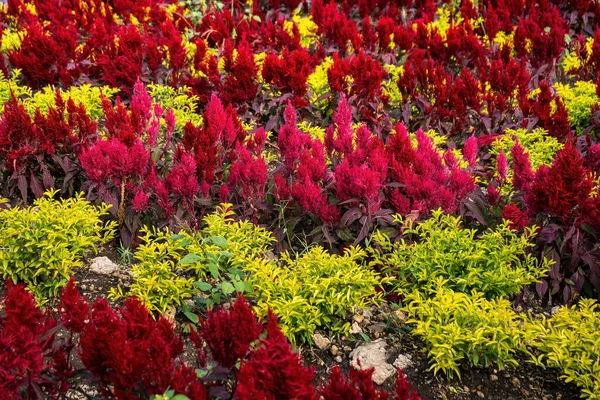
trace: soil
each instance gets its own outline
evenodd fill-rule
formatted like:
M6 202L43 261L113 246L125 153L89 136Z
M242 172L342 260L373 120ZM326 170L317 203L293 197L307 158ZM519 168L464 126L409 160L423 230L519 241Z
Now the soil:
M519 367L500 371L493 367L485 368L475 368L464 365L460 367L460 377L448 378L441 373L435 374L429 370L427 355L423 351L425 344L410 334L410 328L393 315L390 305L384 303L379 307L368 310L373 314L360 323L365 333L372 340L383 338L387 341L388 363L392 364L399 354L410 355L412 359L412 365L403 371L422 399L464 400L469 399L488 399L493 400L522 399L557 400L578 399L580 391L575 385L566 383L560 377L560 371L553 369L543 369L527 362L525 358L519 359ZM349 353L357 347L365 343L365 337L357 335L347 337L331 338L331 345L335 345L339 349L335 357L329 348L321 350L314 346L302 346L297 349L304 359L305 365L314 366L317 382L322 382L333 366L338 365L347 373L350 367ZM83 265L75 271L75 278L81 293L93 302L95 298L107 296L109 289L121 285L124 290L131 280L131 274L127 267L121 265L119 271L111 275L97 274L89 271L89 260L84 260ZM542 307L530 293L526 293L520 307L537 314L543 313L549 315L551 311L551 306ZM120 258L118 253L114 248L106 247L93 257L106 256L118 265ZM390 378L384 383L384 387L389 390L393 387L394 378ZM193 349L187 349L183 358L193 358ZM0 282L0 297L6 289L4 283ZM185 318L175 318L175 324L185 323ZM74 393L70 398L78 399L83 397ZM328 337L327 332L320 332L323 336ZM112 305L116 302L109 300Z

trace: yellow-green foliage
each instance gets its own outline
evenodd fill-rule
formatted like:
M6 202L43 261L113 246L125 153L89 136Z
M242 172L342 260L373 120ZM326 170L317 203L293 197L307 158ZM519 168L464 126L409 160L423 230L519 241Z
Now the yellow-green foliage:
M31 94L31 90L26 86L20 86L17 78L20 74L20 70L16 69L12 71L12 77L8 80L0 70L0 112L4 110L4 103L10 100L12 91L16 98L20 98L24 96L28 96Z
M150 310L164 313L174 304L181 305L182 301L192 296L194 292L194 279L190 276L181 276L185 267L178 264L186 252L186 245L192 242L193 238L188 234L174 235L166 231L160 231L153 229L143 229L141 238L142 244L136 249L135 256L137 263L132 267L133 281L127 294L136 297ZM125 296L121 288L111 289L109 296L117 299Z
M579 303L577 309L564 306L554 315L549 319L544 318L540 321L527 321L525 327L526 343L541 352L537 356L530 353L535 364L559 368L563 371L562 378L582 388L582 397L593 399L600 399L600 305L591 299L582 299Z
M516 294L522 286L536 281L547 273L550 264L546 258L540 266L535 257L530 254L526 254L526 250L534 245L530 241L537 228L528 228L522 236L510 229L506 222L493 229L488 229L478 236L476 230L461 228L461 218L446 214L439 209L432 212L432 217L415 225L410 218L405 220L399 215L393 218L405 227L404 236L399 242L393 243L390 238L380 232L376 232L373 238L382 248L383 253L373 251L374 264L381 266L386 273L395 276L394 285L400 293L407 294L413 291L418 291L427 295L437 292L437 279L443 279L446 283L446 287L459 292L468 293L475 290L483 293L489 298ZM406 237L412 238L413 242L407 242Z
M591 56L594 41L593 37L589 37L586 41L586 51L587 57L584 59L578 55L577 51L569 52L567 51L561 63L564 71L568 74L571 74L581 68L585 62L587 62Z
M319 41L318 28L317 24L313 21L310 15L306 16L302 16L297 13L293 14L292 21L287 21L284 23L284 27L288 33L292 34L293 24L295 23L298 29L300 36L300 43L304 48L308 48Z
M82 257L91 251L97 251L96 244L105 243L114 237L115 223L103 223L100 218L107 213L109 206L105 205L98 207L92 205L79 194L73 198L54 200L55 191L49 191L43 197L36 200L33 206L25 208L15 207L0 212L0 272L3 278L10 278L14 283L25 282L29 291L35 294L41 303L48 295L56 296L72 274L73 268L80 265Z
M136 264L132 267L133 275L133 282L129 288L128 295L136 296L151 310L163 313L175 305L181 305L183 301L197 292L193 284L198 280L205 281L211 277L215 280L222 273L234 267L242 269L248 261L264 256L274 239L269 232L247 221L237 222L233 220L234 214L227 203L219 207L216 212L205 217L206 229L200 232L192 234L184 232L175 235L167 231L161 231L154 229L142 229L142 243L135 252ZM125 295L121 288L111 290L110 297L119 298Z
M573 86L557 83L553 85L557 93L565 105L571 126L576 128L578 134L582 133L584 129L590 125L591 107L596 104L600 103L600 99L596 93L596 85L590 81L577 81Z
M328 99L317 100L329 90L329 83L327 73L328 69L333 65L333 59L330 57L326 57L315 69L315 70L307 79L308 89L312 95L310 102L314 105L322 110L326 108L329 103Z
M554 159L557 152L562 149L563 145L555 138L549 135L546 130L539 128L528 131L523 128L515 130L507 129L503 135L493 142L490 153L494 155L498 155L501 148L506 156L510 167L512 160L510 152L517 139L528 154L534 171L542 165L550 165Z
M414 324L413 334L420 336L426 344L432 370L436 373L440 370L451 377L455 373L460 375L458 366L461 361L467 359L473 366L488 366L494 362L501 370L506 365L515 366L519 364L513 355L521 347L522 334L519 328L520 320L512 309L509 301L503 298L487 300L484 294L474 291L470 294L460 293L444 287L446 283L441 279L437 280L438 289L432 298L423 297L419 291L409 294L406 299L408 304L405 308L409 316L408 323Z
M100 87L94 87L88 84L78 86L72 86L67 90L60 89L60 94L65 102L71 99L77 104L83 104L88 115L92 120L97 120L104 115L101 98L102 94L106 98L110 100L115 94L119 92L119 89L106 86ZM41 90L23 100L23 104L27 110L32 116L38 108L44 114L48 112L49 107L56 105L55 101L56 95L55 88L51 86L46 86Z
M348 248L342 256L330 254L321 247L315 246L300 255L283 254L279 262L272 259L255 259L246 266L246 271L250 273L249 281L252 285L257 302L255 312L260 316L265 316L269 308L278 316L282 330L292 342L312 342L312 336L316 328L320 327L343 334L348 334L350 324L344 320L348 313L355 308L364 308L370 303L376 303L380 297L375 290L382 282L380 276L361 263L366 254L362 249L356 247Z
M171 108L176 118L176 132L181 133L185 125L190 121L195 125L202 125L202 116L196 112L198 97L188 94L189 89L186 87L174 88L170 86L155 84L150 84L147 88L150 95L154 102L160 105L166 111Z
M9 28L4 30L1 40L2 44L1 45L1 51L4 53L8 53L9 51L13 51L17 50L21 47L21 43L27 31L20 31Z
M383 94L389 97L389 104L393 107L398 107L402 101L402 96L398 87L397 82L403 70L403 65L396 66L392 64L387 64L383 67L388 73L390 77L386 80L382 81L382 90Z
M325 130L325 129L319 126L313 126L308 122L304 120L299 122L298 125L298 129L299 129L303 132L307 133L314 139L321 140L319 141L324 142Z
M272 234L267 230L256 225L249 221L234 221L235 214L231 209L231 204L223 203L217 207L217 211L205 217L203 221L206 225L204 232L211 236L223 236L229 243L229 250L234 254L233 259L244 259L259 258L263 257L270 252L271 245L276 241Z

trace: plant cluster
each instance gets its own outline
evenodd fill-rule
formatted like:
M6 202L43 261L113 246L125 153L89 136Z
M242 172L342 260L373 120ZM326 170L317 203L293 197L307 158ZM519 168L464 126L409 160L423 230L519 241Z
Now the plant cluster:
M58 313L37 309L33 296L20 285L9 284L3 303L4 308L0 321L0 385L2 399L29 398L40 396L62 396L75 393L90 395L90 390L96 390L103 396L122 399L160 398L178 393L188 399L229 398L247 399L258 398L339 399L339 393L357 393L356 398L389 398L388 393L376 388L371 379L372 370L351 372L349 381L336 369L329 380L319 387L312 385L314 370L303 366L299 355L295 353L279 329L276 317L270 315L264 327L241 296L227 311L221 308L209 312L187 339L198 354L188 365L182 359L185 338L161 315L155 320L141 302L132 297L117 309L111 308L106 300L98 299L91 305L79 293L72 279L61 293ZM396 381L393 398L398 400L419 399L401 372ZM80 355L81 365L74 363L72 357L74 351ZM62 329L65 335L56 335ZM211 362L207 364L209 350Z
M495 298L515 295L525 286L538 281L547 274L550 263L546 258L540 263L527 249L535 245L530 241L535 235L535 228L528 229L521 235L510 228L507 222L478 234L476 230L463 228L461 218L448 215L440 210L434 210L431 218L416 224L410 219L395 216L398 222L403 225L403 237L395 244L384 234L378 232L372 237L382 251L373 251L374 265L379 266L385 273L394 276L394 288L403 294L409 294L416 291L426 296L438 292L440 279L444 281L444 287L457 292L468 293L475 291L482 293L488 298Z
M55 191L50 191L34 202L33 207L15 207L4 210L0 209L0 271L3 278L8 279L14 283L25 283L29 291L35 294L38 302L44 303L49 296L57 296L73 274L73 269L81 265L83 257L91 252L97 252L97 245L109 242L114 236L115 226L113 222L103 222L101 218L108 213L108 206L95 207L83 198L81 194L71 198L54 200Z
M207 292L208 296L196 298L196 303L209 308L226 301L235 293L247 293L253 290L245 278L245 266L252 260L259 260L266 255L269 246L273 239L270 233L248 221L235 221L233 212L228 204L221 204L216 212L206 216L203 221L205 225L204 229L195 233L182 232L174 234L168 230L144 229L141 243L133 254L136 261L132 267L133 281L125 294L120 286L111 290L111 296L118 298L126 296L136 296L149 310L164 313L171 307L183 305L183 301L200 291Z
M600 367L598 363L600 344L600 336L597 329L600 325L599 304L590 299L582 299L576 307L561 307L558 312L548 319L543 316L541 321L528 321L525 329L526 335L525 340L535 351L531 354L533 362L539 365L560 368L563 373L562 377L568 382L573 382L582 389L582 398L597 399L600 392Z
M493 363L503 370L505 366L517 366L516 352L522 347L523 333L519 327L520 319L512 309L509 301L499 298L487 300L482 292L460 293L447 288L446 283L441 277L436 280L439 289L429 297L424 297L418 290L406 296L408 303L406 309L410 317L408 323L414 323L415 327L412 333L421 337L426 344L432 370L436 373L440 370L451 377L454 373L460 375L459 366L464 359L474 366L488 366Z
M331 254L319 246L313 246L301 254L292 255L288 253L283 254L279 260L256 260L249 262L245 269L249 274L248 280L254 291L252 295L257 301L256 311L259 316L266 316L270 309L279 319L282 330L291 341L311 342L315 330L320 327L347 335L351 325L344 320L352 310L365 307L371 303L376 303L382 296L376 290L384 280L376 273L364 265L365 251L356 247L347 248L342 256Z

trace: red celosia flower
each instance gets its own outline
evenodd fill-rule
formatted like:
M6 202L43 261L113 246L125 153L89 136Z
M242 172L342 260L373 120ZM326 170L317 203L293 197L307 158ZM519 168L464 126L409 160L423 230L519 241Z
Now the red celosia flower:
M169 191L184 199L187 203L192 203L195 195L199 192L199 185L196 176L196 163L194 157L190 154L182 154L177 161L177 163L171 170L165 179L166 186Z
M403 185L401 190L403 197L397 192L392 198L392 202L404 209L417 210L422 214L426 215L430 210L441 207L447 212L453 212L466 195L475 189L475 184L472 177L465 171L448 165L433 146L432 141L420 130L416 132L418 147L414 149L405 126L398 124L394 134L390 136L386 150L390 167L391 177L394 181ZM407 198L410 202L408 208L406 202Z
M225 46L225 51L223 56L225 60L225 71L229 74L225 77L222 95L223 99L226 103L233 103L237 105L253 100L257 92L257 67L254 60L252 49L247 41L242 41L237 47L237 56L233 59L233 44L228 41Z
M90 321L85 327L80 338L80 356L83 363L102 384L104 395L129 398L142 389L146 393L161 393L170 387L176 376L175 358L183 351L183 343L181 337L175 335L171 324L162 317L157 320L153 319L143 305L137 299L127 299L120 315L108 306L107 300L99 299L93 305Z
M78 44L78 35L73 26L64 26L47 34L38 22L27 25L26 34L19 49L9 52L9 59L14 68L21 69L28 85L34 88L38 88L47 84L54 85L60 82L67 86L80 76L81 70L75 62L77 57L76 52Z
M312 383L314 373L312 369L303 367L300 356L292 351L289 343L278 327L276 317L270 313L267 325L267 337L261 341L258 348L252 351L247 361L243 362L237 375L238 383L236 388L235 397L241 400L287 398L312 400L315 393Z
M82 152L80 159L81 164L89 179L99 184L105 184L111 179L116 185L120 185L123 179L136 180L142 178L147 169L150 158L148 152L139 139L136 139L132 146L128 147L117 139L110 139L106 140L102 140L88 150Z
M142 187L138 186L135 191L135 194L132 203L133 208L136 212L140 213L146 211L148 208L149 201L149 197Z
M297 107L306 105L305 97L307 89L306 82L313 69L310 55L307 50L302 48L291 51L285 48L282 55L271 54L267 55L263 65L262 74L265 82L276 85L277 88L285 92L291 92L294 96L292 103Z
M499 181L503 183L506 179L508 175L508 162L505 154L501 148L500 152L497 157L497 168L499 176Z
M529 158L523 147L519 144L518 139L511 149L511 154L513 162L513 176L512 180L513 186L516 190L527 190L532 182L534 176Z
M222 308L218 308L208 312L207 317L201 323L202 331L202 335L210 350L213 359L226 368L230 368L234 366L238 360L244 360L250 348L250 344L258 340L261 329L250 307L241 295L230 307L228 311Z
M346 14L338 9L338 5L334 2L324 5L322 0L314 0L311 11L314 22L318 25L318 32L324 36L324 38L332 42L337 45L339 51L343 54L346 52L347 44L350 41L355 49L361 48L361 40L356 23L348 18Z
M63 290L60 299L60 304L59 308L63 324L66 328L71 330L76 333L80 333L83 331L89 312L89 306L87 300L81 297L75 285L75 281L72 277L67 285Z
M238 158L231 166L228 180L228 184L235 186L238 185L240 193L244 200L249 200L254 203L263 197L265 187L267 180L267 166L262 156L254 157L246 147L238 146L236 153Z
M48 312L44 314L36 307L34 297L21 285L14 286L11 282L7 281L8 287L3 309L4 317L0 317L0 392L4 398L19 398L23 390L29 396L34 396L34 387L42 385L44 381L41 375L45 369L49 368L46 356L51 355L51 348L55 334L49 331L57 325L56 320L52 318Z
M475 167L478 150L477 144L477 140L474 136L470 136L465 143L463 149L463 155L464 159L468 162L471 168Z
M542 166L536 171L534 180L525 196L525 200L530 216L534 217L541 212L547 212L562 219L565 224L579 219L578 223L586 222L596 226L599 222L598 215L598 197L591 197L592 191L595 185L591 175L583 166L582 158L575 146L569 140L564 148L559 152L550 167Z
M516 230L521 231L528 225L529 219L527 213L520 210L514 203L511 203L502 208L502 217L510 222L510 228Z

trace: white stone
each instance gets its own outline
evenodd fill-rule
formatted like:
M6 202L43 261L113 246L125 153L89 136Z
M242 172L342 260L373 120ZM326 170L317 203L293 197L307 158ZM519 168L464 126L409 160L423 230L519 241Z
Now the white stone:
M396 359L393 364L393 366L399 369L404 370L408 368L412 365L412 359L411 355L407 354L408 355L400 354Z
M380 339L370 343L362 345L355 349L350 354L350 363L353 368L361 370L368 369L372 367L374 368L372 379L376 384L381 385L388 379L396 374L396 369L391 364L387 363L387 358L386 343L384 339Z
M357 322L353 322L353 323L349 332L349 333L354 334L359 334L363 332L362 328L359 326Z
M107 275L111 274L119 270L119 266L112 261L106 257L97 257L91 260L90 271L95 273Z
M313 339L315 344L320 350L324 350L329 346L330 342L330 340L322 335L318 333L313 334Z

